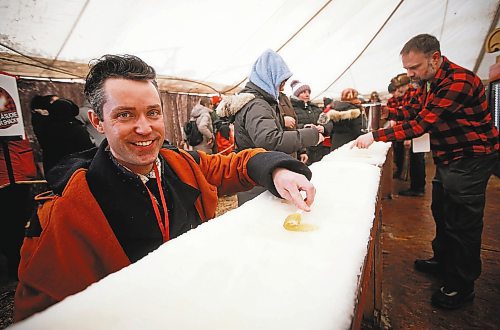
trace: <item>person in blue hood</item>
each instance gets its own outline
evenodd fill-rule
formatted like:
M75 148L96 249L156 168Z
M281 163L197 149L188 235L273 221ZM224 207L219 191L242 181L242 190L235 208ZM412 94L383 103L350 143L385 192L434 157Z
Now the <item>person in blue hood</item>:
M271 151L279 151L289 154L295 153L303 148L316 145L324 140L317 127L311 127L288 131L283 130L284 124L278 106L278 99L280 89L292 75L286 63L280 55L270 49L263 52L253 65L248 81L243 90L237 95L223 97L223 99L217 108L218 117L230 117L234 119L236 151L252 148L263 148ZM239 206L266 190L261 187L257 187L249 191L237 194Z

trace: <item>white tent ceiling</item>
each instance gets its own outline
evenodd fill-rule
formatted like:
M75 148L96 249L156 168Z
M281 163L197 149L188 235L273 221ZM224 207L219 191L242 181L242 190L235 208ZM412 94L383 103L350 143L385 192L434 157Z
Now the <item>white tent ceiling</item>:
M300 0L260 0L246 1L224 0L141 0L0 0L0 60L1 70L22 76L59 78L84 77L90 60L108 53L138 55L154 67L161 78L163 90L204 93L224 92L244 80L256 58L267 48L278 51L294 73L293 79L298 79L311 85L313 97L320 99L324 96L337 97L342 89L352 86L365 95L373 90L386 91L390 78L403 71L399 54L400 49L409 38L420 33L434 34L440 41L443 54L455 62L470 69L476 66L478 75L487 80L489 66L495 62L495 54L482 54L485 38L490 30L498 26L498 14L499 0Z

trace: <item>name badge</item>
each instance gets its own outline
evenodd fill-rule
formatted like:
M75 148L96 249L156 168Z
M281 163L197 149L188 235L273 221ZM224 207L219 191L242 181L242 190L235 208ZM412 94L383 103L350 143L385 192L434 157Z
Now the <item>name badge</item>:
M412 150L414 153L429 152L430 150L430 137L429 133L426 133L421 136L417 138L413 138L412 141Z

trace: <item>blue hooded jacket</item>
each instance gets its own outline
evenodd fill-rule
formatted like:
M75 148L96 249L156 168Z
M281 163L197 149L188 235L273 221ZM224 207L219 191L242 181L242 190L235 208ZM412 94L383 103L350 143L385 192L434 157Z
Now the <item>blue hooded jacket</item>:
M250 74L249 81L253 83L263 90L267 92L277 100L279 95L278 90L280 83L292 76L292 72L291 72L281 56L272 50L268 49L257 59L253 66Z

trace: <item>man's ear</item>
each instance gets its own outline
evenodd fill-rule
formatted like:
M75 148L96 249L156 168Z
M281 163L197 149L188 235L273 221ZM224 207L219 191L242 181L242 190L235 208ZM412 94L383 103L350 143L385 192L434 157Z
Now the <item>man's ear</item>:
M91 123L95 128L98 132L104 134L104 130L102 126L102 122L99 118L97 114L93 110L89 110L88 113L88 117Z
M441 53L439 51L435 51L431 56L434 61L438 62L441 57Z

